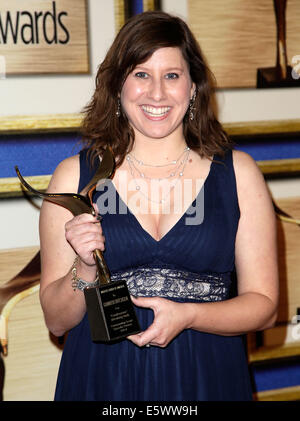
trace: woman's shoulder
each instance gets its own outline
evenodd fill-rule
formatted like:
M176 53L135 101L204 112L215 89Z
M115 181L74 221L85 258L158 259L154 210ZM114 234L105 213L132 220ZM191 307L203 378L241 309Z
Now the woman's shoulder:
M232 152L233 160L238 163L238 162L242 161L247 162L255 162L251 155L241 150L235 149L233 149Z
M264 176L254 158L242 151L234 150L233 153L233 163L240 206L247 204L251 212L253 213L255 207L257 207L258 202L264 203L264 206L269 206L271 196L266 182Z
M232 152L232 158L234 170L237 178L241 180L249 181L249 177L252 178L263 178L262 173L255 160L252 156L247 153L243 151L234 149Z
M78 184L79 183L80 169L79 154L72 156L65 159L58 164L51 178L48 188L48 192L77 192Z
M55 171L65 171L77 168L79 168L79 154L77 154L72 156L71 156L61 161L57 166Z
M263 176L256 162L251 155L243 151L235 149L227 148L222 155L216 154L214 157L215 160L226 164L224 168L233 167L234 173L235 173L235 177L239 179L243 179L248 177Z

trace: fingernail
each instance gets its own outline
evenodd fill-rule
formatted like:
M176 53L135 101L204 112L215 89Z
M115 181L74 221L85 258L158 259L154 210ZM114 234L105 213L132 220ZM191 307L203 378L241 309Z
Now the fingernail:
M96 218L98 221L102 221L103 217L99 214L98 213Z

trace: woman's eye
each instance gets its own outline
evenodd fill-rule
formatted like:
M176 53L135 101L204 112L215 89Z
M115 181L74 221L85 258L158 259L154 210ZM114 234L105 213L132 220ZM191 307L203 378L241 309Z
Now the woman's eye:
M147 79L147 75L148 76L146 72L137 72L135 75L136 77L145 79L146 77Z
M177 79L179 77L177 73L168 73L166 76L167 79Z

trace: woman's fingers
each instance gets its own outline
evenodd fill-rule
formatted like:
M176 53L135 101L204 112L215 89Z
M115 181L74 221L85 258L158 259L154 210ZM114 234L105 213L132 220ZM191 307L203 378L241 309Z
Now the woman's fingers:
M88 214L82 214L75 217L69 221L65 225L65 236L67 240L84 263L91 265L95 264L93 253L94 250L97 249L104 251L105 247L105 238L103 234L101 225L95 216Z
M137 297L131 296L132 301L136 306L146 308L151 308L154 312L154 321L146 330L135 335L131 335L126 338L130 340L138 346L141 347L149 345L162 347L166 345L160 341L160 325L161 324L157 323L156 315L159 310L161 303L162 298L158 297Z
M127 339L128 339L138 346L141 347L148 345L157 346L161 346L154 340L157 336L157 330L154 324L151 324L146 330L137 334L128 336Z
M102 233L101 229L93 224L82 224L80 225L75 225L70 227L66 229L66 238L73 246L77 244L84 244L93 241L98 241L101 246L100 248L102 249L104 245L105 239L104 235Z
M167 299L159 297L132 297L133 302L136 306L153 309L154 314L154 319L152 324L144 331L137 335L131 335L127 338L139 346L152 345L160 347L166 347L180 332L186 328L186 320L188 316L187 308L184 303L177 303Z
M65 230L68 230L75 226L79 226L83 224L94 224L98 223L101 231L102 233L102 228L100 223L99 225L99 221L96 216L94 216L90 214L85 213L77 216L76 216L69 221L65 224Z
M74 225L70 227L66 228L66 235L71 237L69 238L71 238L75 236L81 236L87 234L92 234L97 235L103 237L102 231L96 224L92 223L87 223L89 224Z
M154 299L155 301L156 297L136 297L131 295L131 299L134 304L139 307L149 308L153 309L155 305Z

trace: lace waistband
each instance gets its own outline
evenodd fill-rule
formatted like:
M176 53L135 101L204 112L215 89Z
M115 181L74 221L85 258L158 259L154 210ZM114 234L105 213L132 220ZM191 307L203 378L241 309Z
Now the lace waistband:
M137 268L125 271L116 272L111 275L111 281L127 280L126 281L130 294L136 296L146 296L151 297L158 296L171 299L203 301L220 301L228 298L231 277L230 272L222 273L197 273L171 268L142 267L144 268Z

